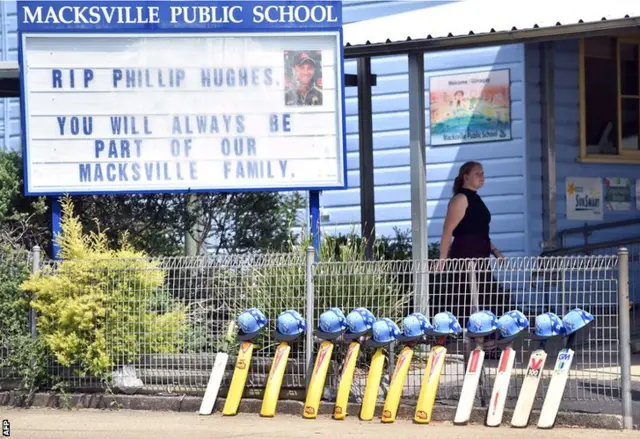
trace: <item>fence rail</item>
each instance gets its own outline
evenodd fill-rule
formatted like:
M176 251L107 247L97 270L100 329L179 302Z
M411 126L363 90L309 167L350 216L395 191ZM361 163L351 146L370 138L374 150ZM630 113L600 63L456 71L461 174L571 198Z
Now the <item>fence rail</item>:
M74 301L89 303L101 323L78 321L67 327L73 316L57 315L58 321L47 322L38 315L38 331L66 336L65 344L82 343L82 325L89 324L88 344L74 365L63 366L63 357L50 358L50 371L75 389L100 388L106 384L95 374L87 373L87 365L105 362L110 383L118 390L145 392L204 393L216 353L223 349L228 326L244 308L259 307L270 320L270 329L258 338L246 386L258 396L265 384L276 344L271 334L277 316L286 309L294 309L306 317L310 335L322 311L337 306L347 313L356 306L368 307L377 317L388 317L400 324L404 315L417 310L430 317L441 311L452 311L463 326L474 309L489 309L499 316L513 308L522 311L533 325L536 315L550 310L561 316L576 306L591 312L596 318L588 333L578 336L575 361L563 399L574 401L623 400L627 357L619 353L628 347L629 331L619 331L620 309L628 299L628 279L620 283L619 267L628 265L628 252L622 249L615 255L507 258L502 260L393 261L315 262L312 248L305 253L243 256L46 261L34 264L40 280L52 282L40 296L40 310L44 305L57 306ZM450 342L438 397L442 401L459 399L467 353L474 347L465 334ZM295 395L304 395L307 374L318 343L311 337L293 343L283 387ZM521 386L529 353L538 346L523 338L514 345L518 353L509 394L509 403L514 403ZM426 348L417 348L402 397L407 400L417 399L426 363ZM324 392L327 399L336 398L338 376L346 353L346 343L337 343ZM351 388L354 402L361 399L372 353L363 348ZM499 351L489 351L479 392L480 401L488 399L497 367ZM388 377L392 371L400 345L391 345L388 354ZM549 360L538 396L544 395L554 362ZM559 340L545 346L552 359L561 347ZM239 343L235 339L229 347L232 363ZM389 378L384 379L379 398L385 398ZM230 383L232 367L228 368L224 384Z

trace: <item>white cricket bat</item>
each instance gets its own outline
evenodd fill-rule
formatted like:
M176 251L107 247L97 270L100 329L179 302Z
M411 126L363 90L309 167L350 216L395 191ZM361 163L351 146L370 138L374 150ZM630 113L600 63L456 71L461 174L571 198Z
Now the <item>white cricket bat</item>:
M481 374L485 355L483 348L483 338L476 338L477 347L471 351L464 379L459 401L454 420L454 425L466 425L470 419Z
M228 348L228 344L235 328L234 322L230 322L223 346L220 352L216 353L215 360L201 406L199 411L200 415L210 415L213 410L224 375L225 370L229 357L227 352L225 352Z
M520 393L515 407L510 425L517 428L523 428L528 426L530 416L544 368L547 356L543 342L540 347L532 352L530 358Z
M496 427L501 425L504 409L509 387L515 356L515 351L509 343L503 350L500 357L499 365L493 387L489 406L486 419L486 425L490 427Z
M553 372L541 411L537 426L538 428L549 429L554 426L556 418L566 385L569 372L575 352L572 350L575 333L570 335L564 348L559 353L554 368Z

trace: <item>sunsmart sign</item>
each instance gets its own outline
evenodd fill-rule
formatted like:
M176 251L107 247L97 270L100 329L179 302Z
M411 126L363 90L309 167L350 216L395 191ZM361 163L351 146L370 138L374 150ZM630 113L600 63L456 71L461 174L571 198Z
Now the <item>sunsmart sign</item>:
M32 195L89 194L147 192L285 190L319 190L346 187L341 1L292 1L288 2L232 1L221 2L169 1L127 2L19 1L20 69L22 93L22 133L27 193Z

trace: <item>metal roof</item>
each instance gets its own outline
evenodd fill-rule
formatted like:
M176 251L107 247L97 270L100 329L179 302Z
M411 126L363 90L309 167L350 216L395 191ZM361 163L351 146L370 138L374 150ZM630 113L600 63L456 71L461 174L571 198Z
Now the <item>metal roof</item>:
M640 26L640 0L466 0L348 24L343 27L346 57L403 53L414 50L447 49L466 46L517 43L537 39L579 35L589 32L601 32Z

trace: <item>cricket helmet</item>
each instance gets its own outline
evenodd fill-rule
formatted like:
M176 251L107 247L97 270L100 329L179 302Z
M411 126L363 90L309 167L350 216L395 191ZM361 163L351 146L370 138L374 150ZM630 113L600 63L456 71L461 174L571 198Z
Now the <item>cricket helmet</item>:
M506 343L512 341L520 335L529 327L529 321L523 313L517 310L507 312L497 321L498 329L501 338L497 341L500 343Z
M480 337L484 337L493 333L497 330L497 320L495 314L489 311L478 311L470 316L467 323L467 327L468 333L470 338Z
M238 317L237 323L239 328L238 335L238 339L243 341L252 339L258 335L267 325L268 321L265 315L257 308L251 308L242 312Z
M320 315L318 327L315 332L315 335L320 338L326 340L333 340L339 337L346 329L348 325L345 317L342 311L338 308L331 308L330 310L326 311Z
M535 317L535 330L530 336L530 338L539 340L552 338L557 336L564 335L565 329L562 320L555 314L551 312L546 312Z
M286 310L278 316L276 324L276 329L274 336L277 340L286 341L290 341L295 339L302 335L306 332L306 322L299 313L293 310Z
M579 308L575 308L567 313L562 319L564 329L566 335L574 333L584 328L594 321L594 317L589 313Z
M344 334L344 339L355 339L359 337L364 336L371 330L373 325L376 320L372 312L363 307L357 307L348 314L346 318L348 326L347 330Z
M428 335L439 336L456 335L460 333L462 329L459 323L454 315L450 312L440 312L435 315L432 320L433 324L431 329L425 331Z

